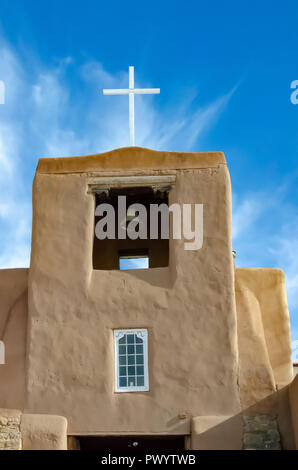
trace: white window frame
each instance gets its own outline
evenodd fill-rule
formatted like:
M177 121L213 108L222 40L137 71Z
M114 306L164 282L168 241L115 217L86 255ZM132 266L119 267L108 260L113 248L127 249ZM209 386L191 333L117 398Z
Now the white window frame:
M148 329L118 329L114 331L114 343L115 365L115 392L132 392L149 391L149 384L148 361ZM144 369L144 386L132 386L120 387L119 384L119 339L128 334L134 334L143 340Z
M0 365L6 364L5 363L5 346L4 342L0 340Z

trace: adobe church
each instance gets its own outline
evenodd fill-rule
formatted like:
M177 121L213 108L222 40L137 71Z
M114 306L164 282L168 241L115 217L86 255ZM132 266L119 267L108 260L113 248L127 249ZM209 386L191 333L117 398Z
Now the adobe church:
M185 153L157 151L134 146L91 156L60 158L43 158L39 160L33 184L33 220L30 268L26 269L5 269L0 271L0 338L5 347L5 363L0 366L0 449L122 449L136 447L143 449L298 449L298 376L294 381L291 357L290 325L283 271L277 269L235 268L232 249L232 211L230 177L223 153ZM203 247L195 251L185 250L183 240L99 240L95 237L96 207L99 200L110 201L122 193L135 202L162 201L167 204L204 204ZM148 257L148 269L119 269L119 258Z

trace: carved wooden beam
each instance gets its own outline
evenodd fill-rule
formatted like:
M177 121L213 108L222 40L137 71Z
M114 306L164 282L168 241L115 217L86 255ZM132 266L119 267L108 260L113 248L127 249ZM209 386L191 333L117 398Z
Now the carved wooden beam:
M119 177L121 176L113 177L94 177L88 179L88 193L95 194L108 193L110 189L114 189L144 187L151 187L154 192L160 191L161 192L169 192L175 185L176 179L176 175L163 175L159 176L153 175L155 176L127 176Z

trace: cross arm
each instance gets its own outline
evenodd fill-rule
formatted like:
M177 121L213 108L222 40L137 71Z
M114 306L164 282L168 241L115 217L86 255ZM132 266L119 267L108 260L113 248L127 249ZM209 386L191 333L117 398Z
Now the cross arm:
M103 89L103 94L106 95L120 95L129 94L130 90L128 89Z
M150 89L150 88L141 89L137 89L133 88L134 89L103 89L103 94L106 95L123 95L131 93L136 94L158 94L160 93L160 89L158 88L154 88Z
M136 94L158 94L160 93L160 89L158 88L147 88L143 89L133 89L132 91Z

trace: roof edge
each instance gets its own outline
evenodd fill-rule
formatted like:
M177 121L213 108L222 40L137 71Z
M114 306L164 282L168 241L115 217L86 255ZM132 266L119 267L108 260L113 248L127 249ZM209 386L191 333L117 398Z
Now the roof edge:
M57 157L51 158L41 158L38 163L36 173L82 173L96 171L102 172L115 170L164 169L176 169L205 168L218 166L218 164L226 164L226 160L223 152L187 152L159 151L141 147L126 147L119 148L103 153L84 156Z

